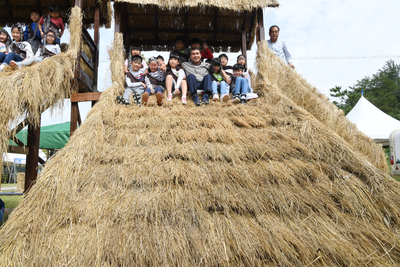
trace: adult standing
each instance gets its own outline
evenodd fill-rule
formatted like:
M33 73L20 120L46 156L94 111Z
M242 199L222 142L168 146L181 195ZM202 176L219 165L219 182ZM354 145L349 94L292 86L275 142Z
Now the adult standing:
M209 73L210 64L201 61L201 51L199 47L196 47L191 49L190 53L190 57L191 61L182 63L184 69L186 74L186 78L188 86L189 92L191 93L193 102L198 106L202 105L201 104L199 98L197 94L197 90L203 90L203 94L202 101L205 104L209 104L209 97L211 93L212 87L212 77Z
M288 64L292 69L296 69L295 68L291 61L291 56L284 41L280 40L278 40L280 30L278 26L274 25L269 28L269 32L270 40L266 41L268 42L268 48L272 50L274 53L276 55L288 63Z

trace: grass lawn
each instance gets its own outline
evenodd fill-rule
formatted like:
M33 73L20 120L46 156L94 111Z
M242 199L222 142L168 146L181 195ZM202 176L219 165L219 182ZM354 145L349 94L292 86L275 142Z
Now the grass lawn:
M9 211L7 212L10 213L10 210L8 209L13 209L18 206L18 204L22 201L23 197L24 196L0 196L0 197L5 204L5 208ZM9 214L5 213L2 221L0 221L0 226L8 219L8 215Z

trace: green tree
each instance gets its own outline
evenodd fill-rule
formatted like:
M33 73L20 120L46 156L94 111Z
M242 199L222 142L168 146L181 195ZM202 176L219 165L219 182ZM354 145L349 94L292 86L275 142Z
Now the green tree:
M333 103L345 111L346 116L356 104L360 98L363 90L364 92L364 97L381 110L391 116L400 120L400 65L396 65L393 60L388 60L385 64L377 73L372 75L372 77L366 77L360 80L353 86L349 86L349 89L343 89L340 85L330 89L331 94L330 95L339 99L339 101L333 101Z

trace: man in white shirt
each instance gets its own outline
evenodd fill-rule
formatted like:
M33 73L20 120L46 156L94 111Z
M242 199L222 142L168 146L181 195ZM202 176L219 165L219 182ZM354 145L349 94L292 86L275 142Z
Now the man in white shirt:
M288 64L292 69L296 69L295 68L291 61L291 56L288 50L284 41L280 40L278 40L280 30L278 26L274 25L270 27L269 32L270 40L266 41L268 42L268 48L272 50L274 53L276 55L288 63Z

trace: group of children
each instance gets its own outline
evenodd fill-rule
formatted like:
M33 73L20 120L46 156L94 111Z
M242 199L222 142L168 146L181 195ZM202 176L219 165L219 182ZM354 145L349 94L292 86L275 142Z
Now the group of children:
M131 47L124 65L124 71L126 75L126 88L123 96L117 96L117 103L130 106L130 95L136 105L147 105L149 97L152 94L156 96L157 104L162 106L163 100L163 91L167 90L167 101L171 101L174 95L180 95L182 104L187 104L186 96L188 91L188 85L186 81L186 74L184 69L182 63L190 61L190 57L191 49L197 48L202 46L201 55L202 59L210 64L209 73L212 77L212 101L231 101L230 92L233 96L232 102L245 104L248 99L258 98L251 86L250 74L246 67L246 57L242 54L237 57L237 63L232 66L228 66L228 56L222 53L218 58L214 58L212 53L208 48L205 42L201 43L198 38L193 38L191 42L191 48L186 48L183 37L177 37L172 51L166 65L162 56L152 57L148 60L148 64L142 59L140 47L135 46Z
M11 27L11 37L5 29L0 29L0 73L7 66L21 69L22 67L31 65L37 62L41 62L47 58L61 53L60 43L60 39L64 31L64 24L62 19L59 14L59 7L56 5L50 5L48 8L49 13L42 16L40 11L34 10L31 13L31 17L32 23L26 26L25 30L18 24Z

